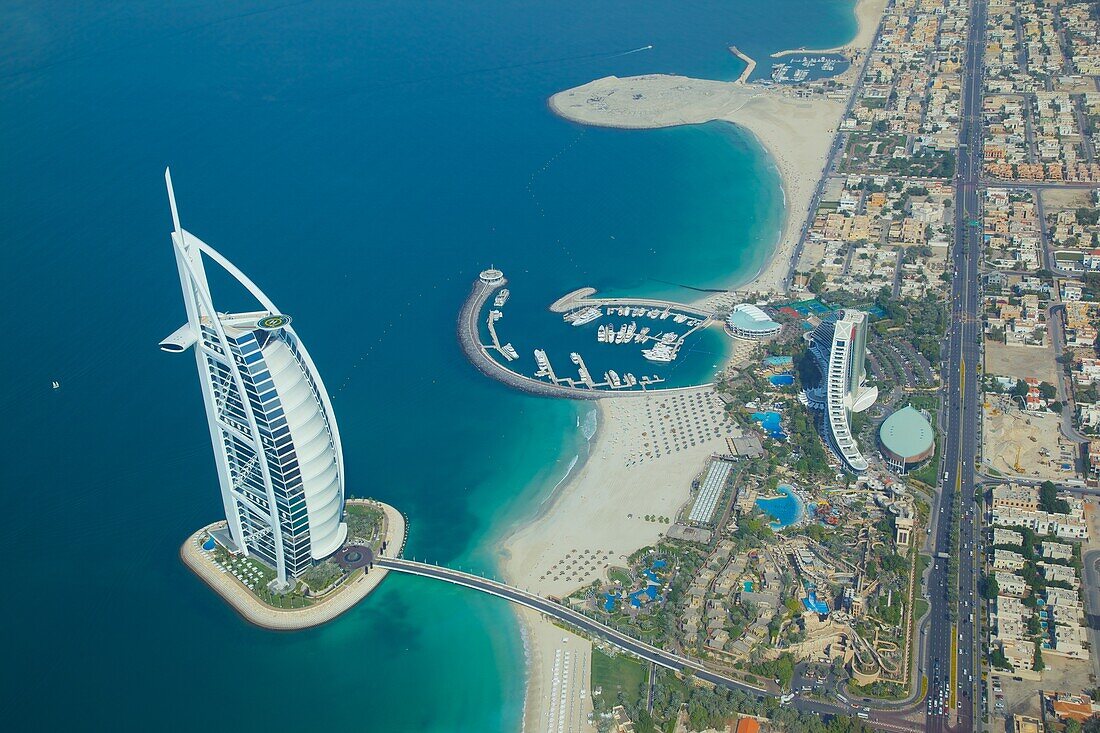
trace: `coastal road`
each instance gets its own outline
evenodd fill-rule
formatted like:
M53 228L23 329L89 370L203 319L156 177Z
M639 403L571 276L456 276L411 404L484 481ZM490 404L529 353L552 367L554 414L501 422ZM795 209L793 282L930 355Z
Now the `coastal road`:
M829 177L833 172L848 136L838 131L828 152L826 164L814 192L796 244L792 252L783 284L783 291L789 291L811 226L814 220ZM858 74L855 78L845 109L840 118L842 121L849 116L858 100L860 91L876 45L879 41L885 16L885 12L880 19L874 35L867 48Z
M928 597L931 603L927 655L924 667L930 676L925 729L937 733L949 730L964 733L974 730L981 656L978 651L977 564L980 559L981 516L973 500L979 435L979 410L978 373L981 363L981 344L979 274L982 228L970 223L981 219L980 193L981 153L981 92L986 0L972 0L964 67L958 161L956 174L955 243L952 255L951 321L943 365L946 426L940 494L933 550L958 559L957 579L949 574L949 560L937 557L929 577ZM952 510L958 511L959 544L952 536Z
M697 678L727 689L739 689L757 697L776 697L778 692L746 683L709 670L698 660L671 653L635 639L579 612L571 607L500 582L462 571L432 564L399 558L379 557L374 564L380 568L434 579L473 589L499 597L567 623L593 637L598 637L652 664L681 672L689 671ZM795 696L787 705L803 712L826 716L859 714L861 708L840 700L834 703ZM875 713L866 721L878 729L900 733L921 730L911 723L889 713L881 714Z

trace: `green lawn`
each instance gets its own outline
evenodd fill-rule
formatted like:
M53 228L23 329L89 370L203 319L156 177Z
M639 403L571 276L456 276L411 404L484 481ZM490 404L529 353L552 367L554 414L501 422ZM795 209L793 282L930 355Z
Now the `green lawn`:
M631 573L627 570L617 567L613 567L609 569L607 574L610 581L614 582L617 581L621 583L625 588L630 589L633 582Z
M353 538L368 542L373 547L380 545L381 539L380 534L383 521L383 514L381 510L370 506L347 503L346 508L349 539Z
M593 648L591 676L593 690L600 688L606 703L610 706L616 705L620 690L628 702L637 708L642 699L642 690L647 678L647 672L645 666L637 660L624 654L620 654L612 657L600 650Z

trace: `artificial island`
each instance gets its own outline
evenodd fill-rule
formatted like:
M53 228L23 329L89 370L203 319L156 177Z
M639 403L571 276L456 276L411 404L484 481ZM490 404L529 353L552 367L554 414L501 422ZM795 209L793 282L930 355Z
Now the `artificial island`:
M174 227L172 239L188 321L159 344L168 353L194 352L213 446L226 519L196 530L179 549L184 563L248 621L271 629L294 630L321 624L345 612L375 588L388 571L374 566L382 554L400 555L405 539L405 518L390 505L370 500L348 500L345 491L345 470L339 430L325 386L306 348L291 325L291 320L240 270L216 250L182 227L168 170L165 175ZM225 314L215 309L204 266L206 257L218 265L258 301L257 311Z

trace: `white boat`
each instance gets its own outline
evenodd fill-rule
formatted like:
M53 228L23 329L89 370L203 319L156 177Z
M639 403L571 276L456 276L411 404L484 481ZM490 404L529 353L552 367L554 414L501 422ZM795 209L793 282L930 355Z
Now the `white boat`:
M514 347L511 343L507 343L500 349L508 361L514 360L518 358L518 353Z
M618 374L613 370L609 370L608 375L611 387L617 389L622 387L622 383L620 378Z
M615 344L619 344L624 343L626 333L628 329L628 324L623 324L617 331L615 334L614 341Z
M650 309L646 314L648 318L654 319L659 317L660 313L659 309Z
M631 387L636 385L638 380L633 373L626 373L624 376L624 385L627 387Z
M641 316L645 314L645 308L640 307L636 307L631 309L631 317L637 317Z
M52 381L52 389L56 389L55 390L60 388L60 385L58 381Z
M580 365L581 363L581 358L578 352L571 352L570 357L571 361L575 364Z
M675 351L672 346L666 343L660 343L651 348L643 350L642 354L644 358L650 361L667 363L673 361L675 357Z
M546 352L540 349L535 349L534 354L540 375L547 374L551 371L550 364Z
M675 314L673 317L674 322L680 324L687 322L687 316L680 314Z
M634 336L637 329L637 323L632 321L629 325L626 331L624 338L623 343L628 343L632 341Z
M494 306L498 307L503 307L507 301L510 295L510 292L507 288L500 290L494 300Z
M602 317L603 313L601 309L596 307L589 307L574 313L572 318L567 319L575 326L580 326L594 321Z
M647 326L639 330L637 334L634 339L636 343L641 343L645 341L651 329Z
M666 332L661 337L661 342L665 344L671 344L678 340L679 336L676 332Z

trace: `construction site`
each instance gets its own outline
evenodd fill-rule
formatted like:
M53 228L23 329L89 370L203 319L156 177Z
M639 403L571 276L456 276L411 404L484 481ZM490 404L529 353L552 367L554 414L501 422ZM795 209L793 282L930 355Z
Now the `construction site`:
M983 467L1003 475L1039 479L1063 480L1074 477L1073 444L1064 438L1060 429L1061 417L1057 413L1025 411L1008 396L988 395L983 405L984 420L982 456Z

